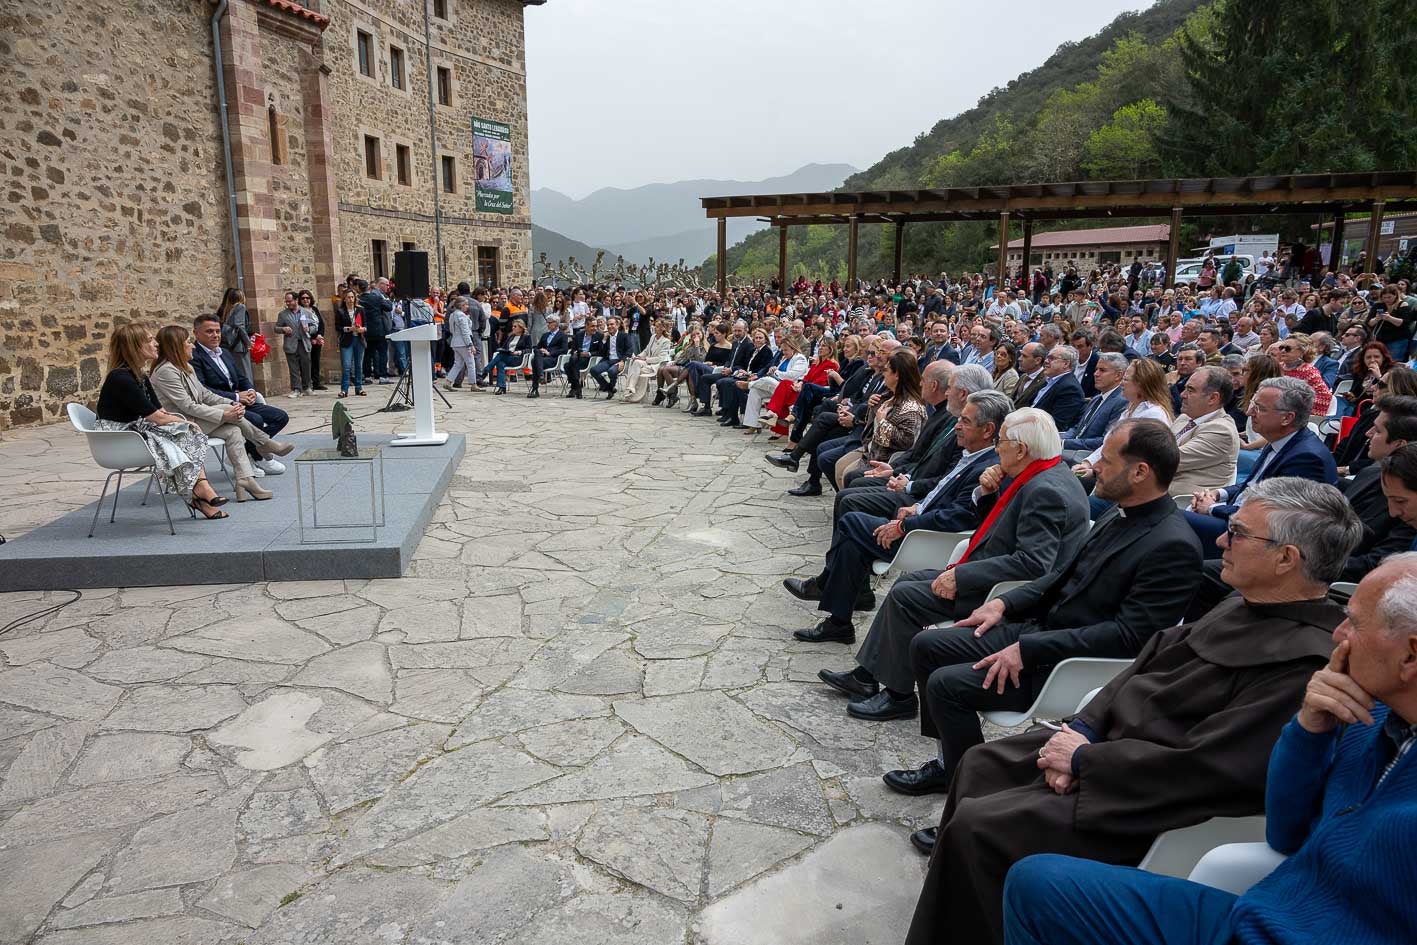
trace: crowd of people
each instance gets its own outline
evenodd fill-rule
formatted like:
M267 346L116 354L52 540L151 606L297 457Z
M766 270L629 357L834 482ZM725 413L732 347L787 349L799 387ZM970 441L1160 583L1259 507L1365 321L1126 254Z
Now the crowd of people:
M999 286L981 276L913 278L899 285L769 284L713 291L608 287L496 291L464 285L397 308L399 319L445 326L434 350L450 388L505 390L519 371L533 399L549 377L564 377L566 397L583 398L587 380L609 399L661 408L778 444L764 458L772 467L807 473L784 502L833 493L831 540L817 574L784 577L785 592L816 605L823 619L794 635L805 643L856 643L858 614L869 613L853 670L819 674L845 701L846 725L916 717L937 754L883 776L890 791L943 798L941 821L910 838L931 859L907 942L1401 942L1417 929L1417 900L1402 890L1417 855L1417 541L1417 373L1408 361L1417 305L1405 281L1337 271L1265 284L1164 288L1114 266L1080 277L1072 267ZM160 473L204 515L225 514L200 470L208 436L220 438L243 474L289 449L274 439L285 417L253 391L232 326L229 310L155 333L130 324L115 332L98 415L111 428L138 429L161 456ZM1290 858L1244 896L1131 870L1160 833L1216 817L1265 813L1270 846ZM407 355L388 360L394 293L350 276L331 319L303 315L314 298L294 292L280 318L293 387L319 378L301 338L332 325L341 349L341 393L407 368ZM1130 661L1071 719L985 744L979 712L1028 709L1059 663L1078 656ZM962 535L953 555L900 575L877 601L871 565L891 559L915 531ZM252 475L240 475L238 497L261 497Z

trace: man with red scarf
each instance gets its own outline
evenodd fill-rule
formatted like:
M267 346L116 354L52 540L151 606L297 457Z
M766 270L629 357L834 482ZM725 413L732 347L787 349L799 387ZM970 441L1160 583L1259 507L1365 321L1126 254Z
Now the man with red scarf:
M1134 658L1153 634L1177 624L1200 580L1201 546L1167 491L1179 464L1179 452L1168 426L1152 419L1117 423L1103 444L1094 494L1118 504L1096 523L1072 558L1049 574L986 603L952 627L920 632L911 643L911 660L921 698L921 734L939 739L939 756L915 770L894 770L883 776L888 788L911 795L947 792L963 752L984 741L977 712L1027 710L1056 664L1069 657ZM918 849L927 850L935 843L933 828L911 836Z

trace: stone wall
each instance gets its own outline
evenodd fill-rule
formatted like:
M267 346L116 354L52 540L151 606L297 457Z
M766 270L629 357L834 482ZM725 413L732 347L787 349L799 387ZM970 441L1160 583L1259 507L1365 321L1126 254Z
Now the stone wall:
M87 0L83 3L13 0L0 5L0 223L0 428L60 419L66 400L95 401L106 368L104 350L113 326L126 321L186 324L196 312L214 310L225 286L235 284L209 19L215 7L211 0ZM372 273L371 241L384 240L391 256L407 242L432 252L436 160L430 142L422 0L308 0L305 7L331 19L323 35L312 19L263 0L231 0L223 36L248 305L264 325L274 319L283 289L308 286L325 299L345 272ZM433 59L453 71L454 103L437 107L438 155L453 155L459 172L456 193L440 193L446 282L475 281L477 248L497 246L502 284L531 281L530 217L522 3L518 0L448 0L449 19L432 21ZM510 124L516 168L515 213L476 214L471 176L471 120L474 115ZM375 36L376 77L359 76L354 44L356 27ZM363 134L380 136L384 163L380 181L365 178ZM274 394L285 387L278 355L257 369L257 385ZM392 89L388 73L390 44L404 50L406 91ZM414 177L407 187L397 184L395 144L409 147ZM271 140L268 107L276 106L276 141Z
M330 70L331 99L337 116L334 133L344 267L367 277L373 271L372 240L384 240L390 256L407 242L430 252L431 277L438 282L438 261L432 258L434 190L442 186L429 131L427 58L422 4L393 0L330 0L321 9L332 21L325 34L325 58ZM532 276L523 15L521 0L449 0L449 20L431 20L433 66L451 69L453 94L451 106L435 105L438 156L454 157L459 175L455 194L439 190L446 283L475 282L477 247L498 247L502 284L529 283ZM474 115L510 125L515 169L514 214L476 213L473 187L471 122ZM372 79L359 73L356 41L357 30L373 36L375 67ZM365 174L364 135L379 138L383 167L379 181ZM390 78L390 47L403 50L406 91L394 90ZM409 147L413 177L407 187L397 181L397 146Z
M83 3L11 0L0 7L0 193L0 428L58 419L66 399L94 399L105 371L105 343L114 324L137 319L157 324L189 320L197 310L216 306L227 279L227 222L222 185L220 135L214 109L193 105L216 101L204 0L87 0Z

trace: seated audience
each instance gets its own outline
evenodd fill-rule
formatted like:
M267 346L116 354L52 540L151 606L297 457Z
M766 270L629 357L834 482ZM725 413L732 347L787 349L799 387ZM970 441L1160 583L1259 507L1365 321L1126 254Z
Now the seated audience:
M202 314L193 319L194 342L191 366L199 381L211 392L225 399L242 404L245 409L245 419L272 438L287 426L289 418L286 412L265 402L248 377L241 373L240 367L230 353L220 346L221 322L214 314ZM264 457L252 442L246 442L245 450L252 463L254 477L282 474L286 469L277 459Z
M1300 379L1313 390L1315 397L1312 413L1321 416L1329 414L1333 394L1318 369L1312 363L1316 356L1317 349L1309 335L1295 332L1273 345L1269 352L1279 360L1285 376Z
M921 712L922 734L939 739L939 757L916 770L887 773L887 785L906 794L946 791L963 752L983 741L977 711L1016 711L1029 707L1057 663L1072 657L1129 658L1139 652L1151 635L1179 621L1199 577L1201 550L1167 492L1179 456L1171 432L1155 420L1123 421L1108 436L1097 465L1096 495L1117 505L1080 538L1047 575L982 604L953 627L917 632L910 646L910 661L926 710Z
M157 333L157 358L151 374L152 387L166 412L186 418L196 425L209 437L224 441L227 462L232 466L237 502L251 498L264 501L273 495L256 483L245 448L247 442L252 443L263 457L288 455L294 448L294 444L277 442L245 418L245 406L238 401L228 401L209 391L197 378L190 365L191 339L186 327L166 326Z
M506 395L508 372L517 370L532 349L532 339L527 333L526 322L521 318L511 318L503 332L503 339L490 360L484 375L493 377L496 387L495 394Z
M1047 350L1042 344L1032 341L1026 341L1018 347L1019 356L1018 371L1019 375L1013 397L1015 407L1031 406L1034 399L1047 381L1044 371Z
M854 628L851 623L851 610L871 610L876 603L869 587L871 562L890 559L904 530L884 527L901 521L851 511L836 522L823 569L817 577L804 580L789 577L783 581L788 591L800 599L820 602L818 609L830 615L814 628L795 632L796 638L809 642L854 642ZM972 494L981 474L998 459L994 449L995 436L1008 411L1007 399L988 391L972 396L973 408L967 404L955 431L963 449L957 463L918 507L908 509L911 528L927 528L938 531L969 531L977 524L978 516ZM930 367L948 366L950 362L936 361ZM1002 546L1002 539L992 550Z
M957 468L961 477L976 476L979 486L945 505L949 483L943 481L925 502L899 510L892 520L869 518L851 512L843 519L842 531L872 529L857 544L869 540L888 548L916 529L935 531L973 531L958 562L904 573L892 587L857 656L858 669L850 673L824 673L820 678L853 700L847 711L856 717L872 720L913 716L917 703L909 657L911 639L923 628L937 622L948 622L972 612L999 581L1031 580L1050 572L1073 554L1086 533L1086 500L1079 483L1058 460L1059 439L1049 416L1032 408L1021 408L1005 415L995 448L984 452L984 422L1008 408L989 391L971 394L957 429L968 444ZM996 459L982 473L974 471L978 463ZM812 631L801 631L798 639L812 639Z
M1417 902L1407 881L1417 864L1417 753L1411 752L1417 732L1417 555L1403 554L1389 559L1360 583L1333 638L1337 642L1327 663L1311 676L1297 712L1284 725L1268 757L1263 804L1268 846L1288 858L1242 895L1127 866L1135 857L1105 851L1057 849L1108 861L1112 864L1052 854L1028 856L1010 869L1002 898L1005 939L1010 945L1213 945L1224 943L1391 945L1410 941L1417 926ZM1199 781L1197 764L1174 780L1155 780L1158 796L1170 799ZM1079 790L1095 766L1089 758L1080 768ZM1113 809L1090 813L1113 817L1123 824L1126 812ZM1039 766L1061 756L1065 749L1045 752ZM1211 776L1231 777L1231 771L1216 767ZM1085 759L1094 749L1084 745L1077 753ZM1248 772L1255 760L1237 757ZM953 916L945 916L951 930L958 929ZM1251 719L1236 718L1235 724L1249 726Z
M1249 816L1263 810L1264 762L1279 732L1301 702L1309 677L1329 659L1332 634L1344 612L1325 596L1362 527L1335 488L1307 480L1277 477L1258 484L1222 534L1227 581L1242 592L1200 620L1153 633L1134 661L1061 730L1028 732L970 748L951 781L927 875L906 942L910 945L933 945L941 941L994 942L1002 941L1002 886L1010 865L1032 853L1063 853L1111 863L1136 864L1161 832L1219 816ZM1172 579L1197 570L1194 561L1181 568L1139 561L1140 581L1155 573ZM1116 599L1102 604L1102 613L1118 613ZM1106 582L1115 582L1120 561Z
M666 319L658 319L651 327L652 334L644 349L629 359L625 373L625 389L621 400L625 403L641 403L648 394L649 381L662 366L670 361L672 353L672 342L670 336L673 325Z
M828 337L817 342L814 353L810 357L808 369L802 377L794 379L784 378L778 381L765 408L773 417L771 440L777 440L788 434L790 425L795 422L792 410L803 390L810 387L818 391L828 391L833 383L830 375L837 372L840 366L835 359L836 347L834 340ZM853 336L847 336L852 352L859 351L859 341Z
M838 489L846 474L854 468L865 468L867 463L884 461L897 453L912 447L926 419L927 409L922 399L921 382L917 358L909 349L899 346L887 356L883 372L884 394L880 402L868 414L867 422L862 432L861 448L844 453L826 473L834 488Z
M629 360L634 356L635 344L626 324L616 317L610 317L596 349L592 353L602 358L590 367L589 372L601 392L606 394L609 399L614 397L617 379L626 371Z
M1094 377L1098 393L1089 398L1077 423L1071 428L1061 431L1065 462L1074 463L1101 446L1107 432L1115 423L1127 406L1127 400L1122 382L1128 363L1124 356L1114 353L1099 354Z
M566 353L569 346L569 337L562 328L561 317L555 313L546 313L543 320L546 328L533 347L531 388L527 395L529 400L540 396L539 390L541 381L545 373L555 369L562 355Z
M712 397L717 381L741 371L746 371L755 353L755 347L750 339L747 322L740 319L733 323L730 339L724 339L728 347L716 358L712 358L702 363L692 363L688 365L686 383L698 408L697 412L690 410L690 416L713 416ZM722 342L716 344L709 352L721 347Z
M994 348L994 361L992 373L994 389L1011 398L1019 385L1019 373L1017 367L1018 354L1017 349L1012 342L1003 341Z
M1293 476L1333 484L1337 477L1333 456L1307 425L1313 402L1313 390L1303 381L1296 378L1281 377L1262 381L1249 407L1248 413L1256 432L1266 443L1249 474L1242 480L1220 489L1209 489L1196 492L1186 517L1207 551L1207 558L1220 557L1213 542L1225 528L1225 522L1242 503L1246 489L1268 478Z
M702 325L691 321L687 330L682 336L670 361L659 368L656 377L656 394L651 406L663 406L672 410L678 403L680 383L686 379L688 364L702 362L711 354ZM691 391L691 412L696 405Z
M1078 366L1078 352L1072 346L1060 344L1050 349L1045 359L1043 371L1044 383L1030 403L1018 405L1036 407L1049 413L1060 430L1073 427L1083 413L1086 397L1082 387L1074 373Z
M753 329L750 335L753 348L751 359L747 366L715 381L714 386L719 402L719 425L740 429L744 426L741 421L740 414L746 402L748 388L751 382L764 376L776 364L776 353L771 344L771 336L765 328Z
M1180 461L1170 489L1171 495L1192 495L1199 490L1216 488L1235 479L1240 440L1236 426L1224 409L1233 394L1232 375L1222 367L1204 366L1191 374L1181 392L1181 413L1170 425L1180 452Z
M743 424L746 428L745 433L751 435L761 432L765 423L762 413L765 404L776 395L777 391L784 385L800 384L811 367L810 357L804 352L808 344L801 335L790 335L783 338L776 358L778 362L769 368L763 376L750 382L743 414Z

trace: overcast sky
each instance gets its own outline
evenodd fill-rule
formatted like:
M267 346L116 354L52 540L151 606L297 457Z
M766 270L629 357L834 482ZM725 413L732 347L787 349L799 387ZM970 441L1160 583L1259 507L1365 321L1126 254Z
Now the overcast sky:
M580 197L598 188L702 178L752 180L789 173L804 164L844 162L863 169L939 121L972 106L988 90L1040 65L1062 42L1092 35L1122 11L1148 7L1150 0L873 0L554 0L525 10L532 184Z

